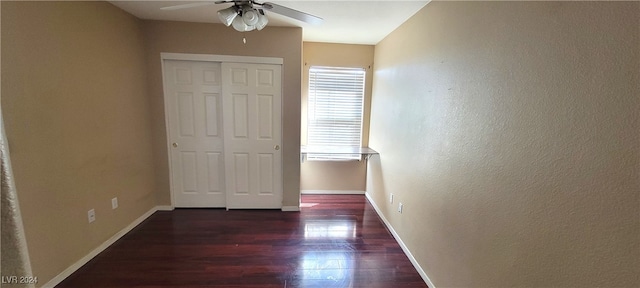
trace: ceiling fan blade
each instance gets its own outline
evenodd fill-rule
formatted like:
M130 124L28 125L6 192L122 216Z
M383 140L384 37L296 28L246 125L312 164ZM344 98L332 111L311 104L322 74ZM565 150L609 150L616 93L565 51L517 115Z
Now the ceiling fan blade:
M320 25L323 21L323 19L319 17L306 13L296 10L283 6L269 2L265 2L262 7L272 12L295 19L315 25Z
M190 8L204 6L211 5L215 4L226 3L226 1L218 1L214 2L210 1L212 2L199 2L172 6L162 7L159 9L164 10L176 10Z

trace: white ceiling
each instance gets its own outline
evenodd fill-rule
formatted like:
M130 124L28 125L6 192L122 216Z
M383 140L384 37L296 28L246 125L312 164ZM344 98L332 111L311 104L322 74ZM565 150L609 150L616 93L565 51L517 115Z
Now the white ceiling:
M268 26L303 27L303 41L337 43L364 44L376 44L399 26L430 1L364 1L360 0L350 1L319 1L299 0L297 1L269 1L271 2L323 18L324 22L320 25L312 25L267 11L269 22ZM108 1L113 4L141 19L213 23L220 23L216 14L218 10L231 6L231 4L215 4L199 7L176 10L163 10L159 8L164 7L199 2L197 1Z

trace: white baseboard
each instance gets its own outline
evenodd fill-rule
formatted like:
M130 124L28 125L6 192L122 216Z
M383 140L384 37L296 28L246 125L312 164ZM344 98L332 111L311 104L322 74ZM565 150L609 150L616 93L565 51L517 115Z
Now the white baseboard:
M325 194L340 195L355 194L360 195L364 195L366 191L354 190L301 190L301 194Z
M156 206L156 210L159 211L171 211L175 210L175 207L171 206Z
M300 207L298 206L283 206L281 209L281 211L286 212L295 212L300 211Z
M64 280L87 263L96 256L107 248L112 245L123 236L129 232L134 228L145 220L150 216L157 211L165 211L164 208L170 207L172 211L174 209L169 206L156 206L151 209L128 225L99 246L93 250L88 254L69 267L45 284L41 287L48 288L53 288Z
M365 193L365 196L373 207L376 212L398 243L410 261L429 288L435 288L435 287L428 276L411 253L407 246L404 243L400 237L393 228L379 208L368 193Z

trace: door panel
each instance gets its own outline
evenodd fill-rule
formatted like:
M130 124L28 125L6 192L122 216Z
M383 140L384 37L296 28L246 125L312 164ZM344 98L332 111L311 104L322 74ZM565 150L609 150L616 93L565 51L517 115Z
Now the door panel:
M273 176L273 169L274 163L273 154L257 154L258 165L257 163L258 173L259 189L258 193L262 195L270 195L274 193Z
M196 152L180 152L181 158L180 158L182 166L182 188L184 192L190 194L197 193L197 179L196 156Z
M224 111L223 119L225 131L229 131L229 137L224 137L225 156L233 161L225 161L225 174L234 181L226 181L227 208L282 208L282 188L281 129L281 65L272 65L237 63L222 63L222 92Z
M167 99L168 137L171 162L171 181L174 206L179 207L226 207L225 179L222 126L221 71L220 63L170 60L164 60L165 91Z
M209 172L208 179L208 194L222 194L223 192L222 179L220 179L220 175L224 175L224 166L222 153L216 152L207 152L207 171Z
M193 93L186 93L178 93L178 120L180 127L180 136L195 136L194 118L193 97Z
M257 137L261 140L273 140L273 106L274 108L273 99L273 95L258 95L257 107L258 129L258 133Z
M209 137L222 137L222 135L219 135L219 129L220 115L218 107L220 106L219 94L207 93L203 96L205 97L206 129L206 135Z
M248 109L248 94L232 94L233 104L233 132L232 134L234 139L247 139L248 135L248 126L249 122Z

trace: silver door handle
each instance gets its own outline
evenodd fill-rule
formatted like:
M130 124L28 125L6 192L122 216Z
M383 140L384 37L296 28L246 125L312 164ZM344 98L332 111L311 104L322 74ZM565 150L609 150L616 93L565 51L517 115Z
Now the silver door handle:
M172 142L172 146L175 148L179 147L178 146L178 143L174 142L173 144Z
M280 148L280 146L279 145L275 145L274 148L275 150L279 150Z

